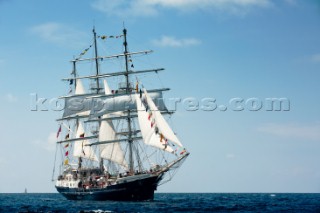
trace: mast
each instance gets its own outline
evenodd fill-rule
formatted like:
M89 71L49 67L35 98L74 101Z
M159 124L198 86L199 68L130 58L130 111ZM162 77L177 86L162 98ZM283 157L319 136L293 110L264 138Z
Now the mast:
M76 79L77 75L76 74L76 61L73 61L73 70L72 72L74 79L73 78L74 84L74 89L76 92L76 84L77 86ZM78 159L78 169L81 169L82 165L82 160L80 156ZM77 117L76 122L76 128L77 130L79 124L79 120Z
M133 143L132 135L131 118L130 114L130 110L128 110L127 114L128 132L129 153L129 169L130 174L134 174L134 169L133 152L133 146L132 141ZM124 50L125 61L126 71L125 77L126 79L126 94L130 94L131 93L130 89L129 74L128 56L127 53L128 53L127 46L127 31L124 27L123 31L124 37L124 42L123 44L125 49Z
M95 28L93 28L94 42L95 61L96 67L96 79L95 77L96 83L96 94L99 94L100 90L99 80L98 75L99 77L99 70L98 53L97 45L97 41L96 37L97 39ZM101 170L103 170L104 166L103 165L103 157L102 159L100 155L99 156L99 165ZM100 127L101 123L101 121L98 122L98 127Z
M76 88L76 78L77 80L76 71L76 61L73 61L73 69L72 73L74 77L73 82L74 80L75 90Z
M94 42L95 57L96 71L96 76L100 75L99 74L99 68L98 55L97 44L96 35L95 28L93 28ZM97 85L96 91L97 89L96 93L98 94L100 89L99 84L99 78L96 78L96 87Z

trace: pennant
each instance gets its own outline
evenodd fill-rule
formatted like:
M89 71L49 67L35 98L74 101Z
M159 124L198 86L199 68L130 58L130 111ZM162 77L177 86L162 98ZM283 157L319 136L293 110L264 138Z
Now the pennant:
M148 119L149 121L152 115L152 112L150 110L148 117Z
M68 156L69 152L67 151L65 154L65 156Z
M69 85L72 85L73 83L73 79L68 80L70 81Z
M65 145L64 148L68 148L69 147L69 143Z
M60 126L57 133L56 137L58 138L61 131L61 124Z
M70 86L69 93L69 94L72 93L72 88Z
M102 40L106 39L108 37L104 35L100 37Z
M68 165L69 163L68 159L67 158L64 162L64 165Z
M180 152L180 155L184 154L186 152L186 148L185 150L184 148L182 152Z
M84 138L85 133L81 133L83 134L80 134L80 138Z
M134 66L135 65L131 64L131 68L134 68Z
M69 133L65 136L65 140L69 139Z
M92 46L91 44L90 46L81 52L78 58L76 58L77 61L80 57L81 59L81 56L85 55Z
M109 38L114 38L114 36L109 36Z
M160 141L161 143L164 138L163 134L161 132L160 135Z
M136 91L138 94L139 89L138 80L136 83Z

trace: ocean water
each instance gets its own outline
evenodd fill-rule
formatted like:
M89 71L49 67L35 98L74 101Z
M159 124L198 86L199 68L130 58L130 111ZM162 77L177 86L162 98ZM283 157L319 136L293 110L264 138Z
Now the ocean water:
M261 193L156 193L154 201L140 202L126 202L104 201L71 201L67 200L58 193L44 194L29 193L27 194L0 194L0 212L90 212L178 212L320 212L320 194L287 194L283 193L279 194Z

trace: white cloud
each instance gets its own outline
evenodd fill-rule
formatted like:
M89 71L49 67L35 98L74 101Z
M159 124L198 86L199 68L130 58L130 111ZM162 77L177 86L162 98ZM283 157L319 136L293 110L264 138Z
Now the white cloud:
M273 5L272 0L128 0L95 0L91 6L95 9L107 13L108 15L127 16L147 16L158 15L160 8L170 9L174 9L180 11L209 10L212 9L216 10L225 11L233 13L240 14L246 13L249 9L254 7L265 8Z
M311 61L313 62L320 63L320 54L315 54L311 56Z
M7 101L11 103L16 102L17 102L18 98L17 100L17 97L16 97L10 93L8 93L8 95L7 93L5 97Z
M30 32L40 37L44 40L53 43L64 45L69 45L74 46L79 45L83 45L83 41L82 41L85 35L84 33L76 30L71 27L59 23L53 22L49 22L47 23L42 24L32 27L30 30Z
M320 141L320 124L309 125L289 124L283 124L269 123L258 127L258 131L267 133L278 136L292 138L307 140Z
M152 40L152 43L155 45L165 47L177 47L192 46L201 44L201 41L197 39L193 38L179 39L174 38L176 37L168 36L163 36L159 39Z
M37 146L39 146L44 149L48 151L54 151L56 146L57 139L56 138L56 133L52 132L48 135L48 136L46 140L34 140L32 143Z

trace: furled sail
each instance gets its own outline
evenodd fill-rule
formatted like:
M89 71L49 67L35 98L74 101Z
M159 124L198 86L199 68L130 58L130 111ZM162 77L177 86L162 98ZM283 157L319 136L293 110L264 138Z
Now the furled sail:
M156 126L151 124L152 122L150 119L149 114L146 110L146 109L141 100L138 94L135 94L137 108L139 125L140 127L144 143L166 151L174 154L174 150L168 145L166 140L165 139L160 137L160 134L156 132L155 127Z
M163 135L163 137L169 140L177 145L181 147L183 147L183 146L170 127L167 122L161 114L159 110L145 89L144 88L144 92L147 102L148 106L149 106L152 113L152 116L154 119L155 124L158 128L159 132Z
M92 147L86 145L90 144L89 143L88 140L80 140L74 142L74 149L73 154L75 157L79 157L86 158L86 159L98 161L98 159L93 150ZM85 133L85 131L81 122L79 122L78 128L76 134L76 138L79 138L84 137Z
M125 160L125 156L123 151L119 143L109 143L107 144L103 144L99 145L101 158L103 158L111 161L123 166L126 168L129 166ZM99 134L99 141L103 141L114 140L116 139L116 133L113 124L111 120L103 120L101 122ZM105 79L104 82L105 94L107 94L111 93L111 92L107 83ZM108 118L109 115L105 115L101 118Z

